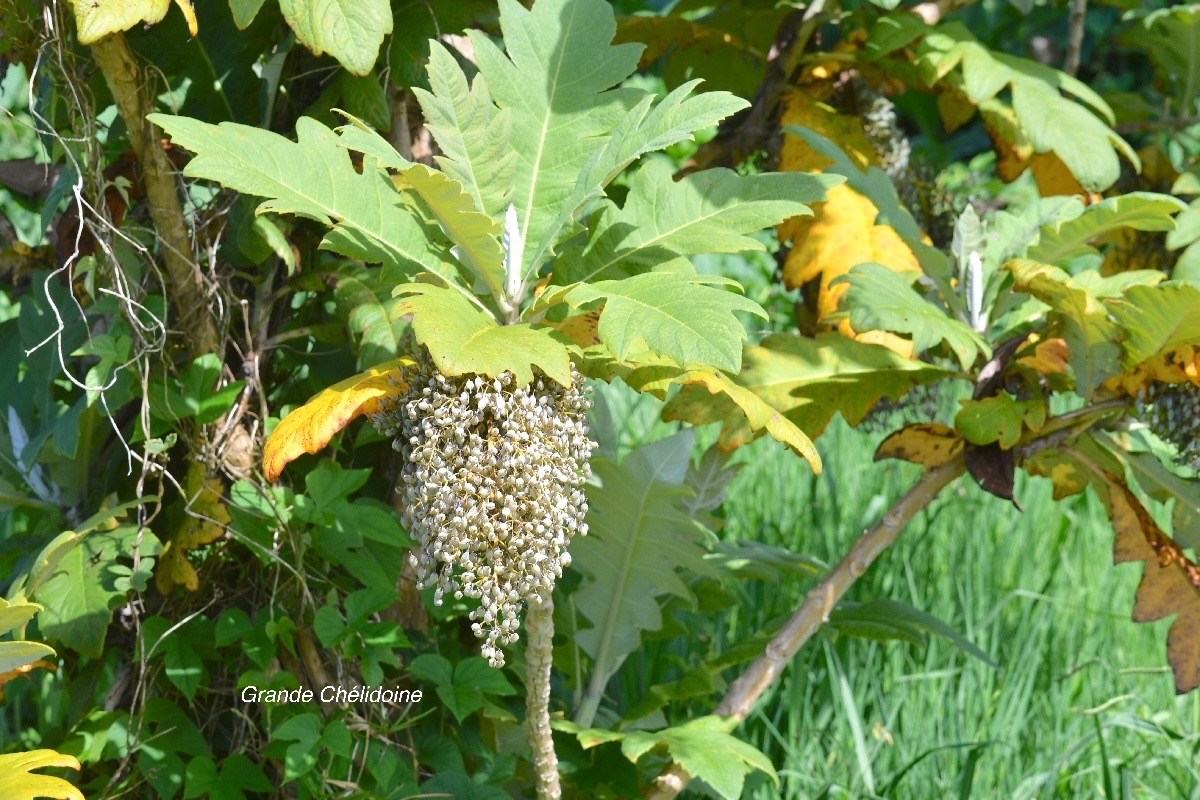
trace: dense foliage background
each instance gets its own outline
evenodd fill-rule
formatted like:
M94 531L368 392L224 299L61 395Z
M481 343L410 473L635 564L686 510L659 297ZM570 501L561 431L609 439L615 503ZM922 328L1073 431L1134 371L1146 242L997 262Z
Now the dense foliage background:
M839 173L814 217L774 218L670 252L676 272L733 278L767 315L737 311L751 338L741 362L722 369L815 440L820 475L709 384L667 388L621 367L591 370L597 479L589 486L594 548L626 547L630 585L610 594L586 548L556 588L553 710L556 746L565 797L635 798L675 760L692 772L691 797L1200 797L1200 692L1182 693L1200 673L1200 571L1149 611L1140 566L1113 565L1114 520L1137 515L1168 569L1191 563L1200 544L1200 204L1200 7L1131 0L896 2L629 2L612 3L618 41L648 45L624 86L663 94L694 78L748 102L692 140L676 141L607 187L633 230L650 225L631 211L647 184L723 166L742 175ZM439 606L415 587L396 489L401 457L370 425L340 421L327 451L295 460L277 484L263 478L262 442L283 416L325 388L428 341L388 308L400 276L366 246L352 259L312 213L229 189L238 176L186 176L185 124L156 116L170 137L144 121L153 112L256 127L292 139L303 116L332 129L352 114L408 161L431 166L444 150L426 125L431 37L473 78L471 27L500 42L499 6L482 0L237 0L197 3L14 0L0 14L0 581L0 633L50 645L1 656L0 796L117 798L534 797L520 647L501 670L486 665L461 601ZM703 719L864 530L873 528L928 468L990 447L965 477L919 505L899 543L882 554L732 732L748 749L688 722ZM423 690L421 703L245 703L242 690L364 685ZM606 347L596 304L579 303L554 322L579 346ZM601 657L577 636L608 605L619 610ZM775 397L765 387L780 354L815 354ZM568 232L606 230L597 204ZM563 236L561 251L584 260L594 248ZM552 296L570 266L553 266L545 296ZM370 152L358 148L354 168L370 171ZM893 439L910 422L925 439Z

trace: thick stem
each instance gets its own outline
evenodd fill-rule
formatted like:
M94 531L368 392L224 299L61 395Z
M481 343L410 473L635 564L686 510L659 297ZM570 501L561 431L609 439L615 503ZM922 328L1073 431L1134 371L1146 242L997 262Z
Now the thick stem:
M160 144L162 133L145 118L155 109L145 87L145 78L123 34L119 31L91 45L92 53L113 95L118 111L128 130L131 143L139 161L149 212L162 243L166 272L168 296L173 300L178 310L188 352L193 357L208 353L221 353L217 331L206 304L203 277L190 256L192 248L170 161Z
M1077 74L1080 63L1085 27L1087 0L1072 0L1069 15L1069 25L1068 48L1063 69L1065 73L1073 77Z
M875 526L863 534L830 573L807 594L804 602L767 646L765 651L734 683L714 711L714 715L744 719L760 696L778 677L798 651L828 619L829 614L841 598L882 552L892 544L915 515L924 508L948 485L965 471L965 462L961 457L926 471L912 488L889 509ZM690 781L691 775L677 763L672 762L655 780L645 794L646 800L668 800L675 797Z
M531 600L525 624L528 641L526 651L527 723L536 776L538 800L559 800L562 796L549 716L550 682L552 662L553 614L553 602L548 592L539 600Z

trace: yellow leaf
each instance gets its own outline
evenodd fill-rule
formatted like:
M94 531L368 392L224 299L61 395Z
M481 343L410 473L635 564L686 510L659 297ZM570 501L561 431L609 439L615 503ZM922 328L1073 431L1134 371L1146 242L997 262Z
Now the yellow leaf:
M1024 365L1042 374L1059 373L1065 374L1070 353L1068 344L1061 338L1051 338L1036 343L1032 354L1016 359L1017 363Z
M885 438L876 450L874 460L878 461L889 458L904 460L929 468L936 467L949 462L960 454L965 446L965 441L957 431L939 423L917 423L908 425Z
M807 92L796 89L787 89L782 96L783 113L780 122L780 126L795 125L809 128L837 143L860 169L880 164L859 116L839 114L833 107L819 101ZM821 155L799 137L786 134L780 152L780 171L820 172L833 162Z
M52 750L44 749L0 756L0 798L7 800L35 800L39 798L49 798L53 800L84 800L83 794L69 782L57 777L31 774L33 770L49 768L66 768L78 770L82 767L75 757L60 754Z
M598 331L599 320L603 304L599 308L580 314L570 316L559 322L545 322L547 326L557 329L575 343L582 347L589 347L599 344Z
M1083 466L1075 459L1056 449L1046 449L1029 458L1023 460L1021 466L1028 474L1049 478L1053 485L1053 499L1057 501L1083 492L1089 484L1088 474Z
M188 468L183 485L187 516L165 545L164 550L155 566L156 585L163 594L168 594L175 585L182 585L190 592L199 588L198 575L186 559L187 552L219 539L223 534L231 519L223 494L224 488L220 479L207 473L204 463L194 461Z
M189 592L197 591L199 587L199 576L195 569L187 560L186 552L183 548L175 546L175 542L168 542L155 565L155 578L156 586L162 594L169 594L175 586L181 586Z
M140 23L151 24L161 21L169 8L170 0L70 0L73 7L79 44L90 44L110 34L127 30ZM184 15L191 35L195 36L198 31L197 19L190 0L173 0Z
M1123 373L1108 379L1102 386L1109 392L1118 393L1134 398L1143 387L1152 382L1159 382L1172 384L1191 383L1200 387L1200 345L1184 345L1172 351L1165 352L1144 361Z
M1058 156L1052 152L1034 154L1030 158L1028 164L1033 175L1040 194L1044 197L1063 195L1082 195L1088 203L1099 201L1100 195L1086 191Z
M402 368L416 363L410 358L399 358L379 365L327 388L290 413L274 428L263 447L263 472L268 481L276 480L286 465L304 453L315 454L325 447L334 435L346 427L351 421L361 415L379 413L381 400L401 395L407 388L402 376Z
M870 200L844 184L828 189L826 202L814 205L814 216L797 218L789 223L794 242L783 267L783 279L787 288L795 288L815 279L820 279L817 303L818 321L823 322L836 311L841 298L849 287L844 283L831 288L830 283L864 262L877 262L900 272L920 270L919 265L912 251L891 226L876 224L878 209ZM869 340L886 345L909 358L912 354L911 342L894 337L877 337ZM848 323L843 321L838 328L846 335L854 335Z

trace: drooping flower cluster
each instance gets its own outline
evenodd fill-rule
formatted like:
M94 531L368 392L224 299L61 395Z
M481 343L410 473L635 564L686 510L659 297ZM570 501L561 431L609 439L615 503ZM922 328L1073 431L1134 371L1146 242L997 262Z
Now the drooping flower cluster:
M509 373L493 379L479 376L447 377L440 374L426 354L403 375L408 386L406 393L372 420L402 454L403 522L421 548L410 555L422 589L434 585L436 604L447 594L482 601L470 614L475 635L485 640L480 651L495 668L505 663L501 647L517 640L521 602L549 592L571 560L566 548L574 534L585 534L587 505L581 486L590 475L589 459L595 444L588 438L587 413L592 404L585 394L582 376L573 370L574 383L568 388L542 376L520 388Z
M1138 415L1156 435L1176 448L1179 462L1200 472L1200 387L1190 383L1168 383L1153 381L1139 390L1136 403Z

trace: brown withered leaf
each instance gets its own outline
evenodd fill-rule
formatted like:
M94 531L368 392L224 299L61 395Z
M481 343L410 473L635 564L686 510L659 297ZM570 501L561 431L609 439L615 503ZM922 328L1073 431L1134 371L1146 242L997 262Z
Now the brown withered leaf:
M952 428L938 423L917 423L907 425L887 437L881 442L874 455L875 461L891 458L908 461L929 468L936 467L948 462L959 455L964 450L965 442L960 434Z
M1010 501L1020 511L1022 506L1014 499L1015 477L1015 460L1013 450L1002 449L997 442L982 446L967 446L965 453L965 459L968 471L980 488L1002 499Z
M1152 622L1172 616L1177 617L1167 634L1167 657L1174 673L1176 690L1180 695L1200 686L1200 568L1187 558L1180 547L1161 529L1127 486L1111 473L1103 473L1108 490L1106 502L1114 527L1114 563L1141 561L1145 563L1143 575L1135 596L1132 618L1137 622Z
M275 481L286 465L304 453L315 454L325 447L334 436L360 415L378 413L383 398L399 396L407 389L401 374L402 368L416 363L410 358L405 357L386 362L342 381L313 396L310 400L284 417L271 433L263 447L263 472L268 481Z

